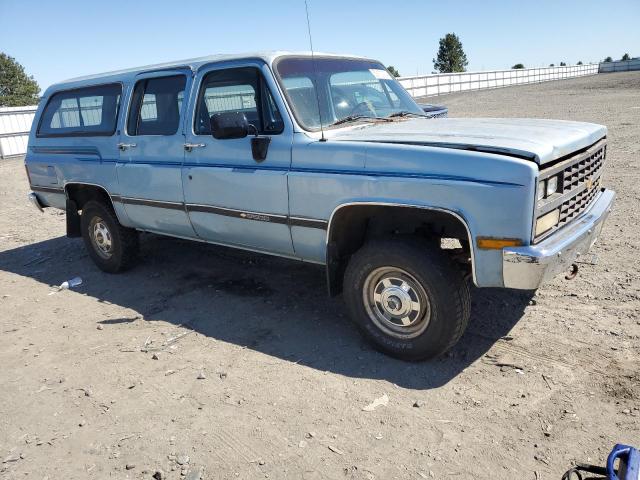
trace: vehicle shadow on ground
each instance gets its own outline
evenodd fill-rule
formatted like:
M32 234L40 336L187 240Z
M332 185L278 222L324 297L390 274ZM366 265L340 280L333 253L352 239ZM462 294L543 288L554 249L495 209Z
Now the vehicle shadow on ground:
M372 350L364 341L348 318L341 299L327 297L323 267L221 247L152 235L142 235L141 263L133 270L117 275L109 275L98 270L86 253L81 240L60 237L0 252L0 269L53 286L76 276L83 277L83 283L75 292L139 312L146 321L165 321L177 325L186 325L203 335L242 346L319 370L360 378L383 379L405 388L430 389L444 385L487 352L495 342L508 333L521 317L533 293L498 289L474 289L470 326L460 342L444 357L427 362L409 363L393 359ZM135 317L115 319L92 318L86 320L112 325L134 321Z

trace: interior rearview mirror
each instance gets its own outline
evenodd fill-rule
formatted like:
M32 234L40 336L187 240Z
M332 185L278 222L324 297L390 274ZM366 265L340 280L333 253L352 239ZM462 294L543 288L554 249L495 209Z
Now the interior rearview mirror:
M212 136L217 139L232 139L243 138L248 135L250 127L249 123L244 113L238 112L225 112L215 114L210 117L210 123Z

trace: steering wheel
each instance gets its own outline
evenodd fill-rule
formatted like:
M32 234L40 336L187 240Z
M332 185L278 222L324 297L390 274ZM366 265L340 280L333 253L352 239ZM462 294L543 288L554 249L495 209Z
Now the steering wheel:
M367 100L357 104L350 112L348 116L367 113L367 111L371 113L375 116L375 111L371 102L371 101Z

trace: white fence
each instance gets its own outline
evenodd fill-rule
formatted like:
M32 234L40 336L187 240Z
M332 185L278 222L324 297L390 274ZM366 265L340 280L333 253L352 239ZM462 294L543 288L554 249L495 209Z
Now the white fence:
M630 60L624 61L618 61L612 62L600 63L599 68L599 73L604 73L624 71L640 70L640 58L635 58Z
M469 72L445 74L437 74L409 77L402 77L398 79L403 86L414 98L429 96L434 96L458 92L494 88L564 79L588 75L598 74L598 64L589 64L555 67L551 67L474 72Z
M0 159L24 155L26 152L29 133L37 107L35 106L29 106L27 107L4 107L0 108Z

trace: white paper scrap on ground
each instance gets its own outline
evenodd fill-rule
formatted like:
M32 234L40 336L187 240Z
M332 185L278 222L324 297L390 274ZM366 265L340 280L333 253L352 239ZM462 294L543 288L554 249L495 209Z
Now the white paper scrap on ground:
M367 405L362 408L363 411L374 411L377 407L381 406L385 406L388 404L389 400L388 396L385 393L384 395L376 399L371 403Z

